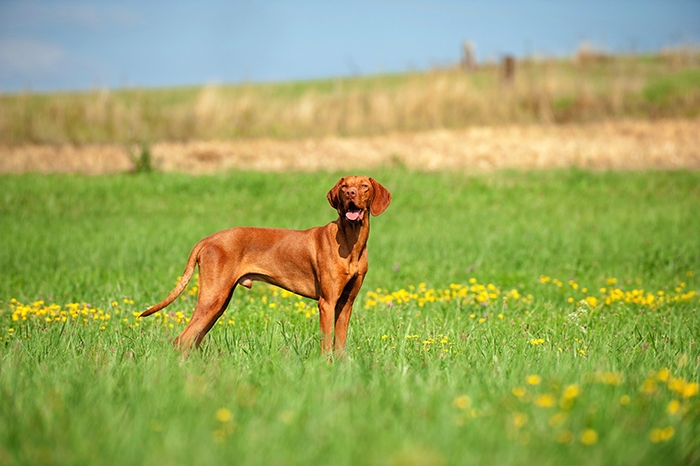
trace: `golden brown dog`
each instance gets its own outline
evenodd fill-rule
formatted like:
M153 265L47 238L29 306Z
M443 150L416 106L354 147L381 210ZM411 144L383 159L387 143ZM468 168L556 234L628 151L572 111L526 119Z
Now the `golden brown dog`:
M253 281L262 281L318 301L321 333L321 352L326 353L341 353L344 349L353 303L360 289L368 269L367 250L370 222L370 213L375 216L381 214L390 204L391 194L374 179L361 176L342 177L327 195L328 202L338 211L338 219L326 225L301 231L297 230L245 227L224 230L203 239L193 248L182 277L176 287L166 299L142 313L141 318L155 313L173 302L182 292L193 275L195 265L199 264L199 292L197 304L190 322L173 343L186 353L193 345L198 346L227 307L233 293L238 283L250 289Z

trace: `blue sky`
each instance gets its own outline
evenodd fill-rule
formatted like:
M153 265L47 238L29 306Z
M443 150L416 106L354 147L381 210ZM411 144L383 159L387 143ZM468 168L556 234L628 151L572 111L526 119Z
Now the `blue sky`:
M97 2L56 0L36 1L0 0L0 91L9 92L29 89L37 91L144 86L163 86L254 81L277 81L425 69L457 63L464 40L475 42L478 60L496 60L505 54L571 55L584 39L605 50L627 52L657 50L665 46L700 43L700 0L495 0L485 1L427 0L231 1L103 1Z

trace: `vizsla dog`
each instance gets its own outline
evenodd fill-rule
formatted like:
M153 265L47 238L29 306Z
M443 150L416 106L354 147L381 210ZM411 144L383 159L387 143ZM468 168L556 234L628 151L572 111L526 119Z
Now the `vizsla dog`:
M227 307L237 284L250 288L253 281L262 281L318 301L321 335L321 351L326 354L343 352L353 303L361 287L368 268L367 247L370 225L370 213L376 217L390 205L391 194L374 179L361 176L342 177L327 195L328 202L338 211L338 219L326 225L301 231L297 230L245 227L224 230L203 239L193 248L182 277L176 287L166 299L142 313L143 318L166 307L180 295L193 275L195 265L199 265L199 289L198 300L191 320L183 331L174 341L174 345L186 354L192 346L198 346Z

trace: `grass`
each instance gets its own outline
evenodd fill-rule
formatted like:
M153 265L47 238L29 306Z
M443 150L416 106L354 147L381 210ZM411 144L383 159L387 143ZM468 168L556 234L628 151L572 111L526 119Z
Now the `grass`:
M34 143L51 144L121 143L131 145L149 142L269 137L278 138L320 137L329 135L352 136L416 131L440 128L461 128L474 125L586 122L615 118L696 118L700 113L699 56L697 50L687 49L652 55L595 57L589 59L525 60L518 63L513 84L504 84L499 66L488 63L469 73L456 69L435 70L430 72L329 79L305 82L228 85L164 89L96 90L78 93L0 95L0 140L9 145Z
M22 175L1 177L0 221L2 278L0 290L0 464L223 464L386 464L395 465L576 463L581 464L692 464L700 462L700 355L697 348L700 257L699 225L700 174L692 172L501 172L479 176L382 170L373 173L395 196L386 213L372 220L369 273L350 326L350 360L329 365L319 354L316 304L256 283L253 290L237 290L230 309L211 333L205 348L184 362L171 351L170 340L180 332L195 302L196 287L158 316L140 320L133 315L165 296L180 274L190 248L201 236L239 224L306 228L332 220L334 213L323 197L338 175L231 173L206 178L155 173L104 177Z

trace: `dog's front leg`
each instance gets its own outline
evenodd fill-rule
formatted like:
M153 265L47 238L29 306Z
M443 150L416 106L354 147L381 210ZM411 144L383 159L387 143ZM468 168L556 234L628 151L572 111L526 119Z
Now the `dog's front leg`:
M335 302L331 302L322 297L318 301L321 335L321 353L331 356L330 355L332 351L333 339L333 328L335 313Z
M357 277L348 284L336 306L335 313L334 338L334 351L337 356L345 357L345 348L347 333L352 312L353 304L361 288L364 277L363 275Z

